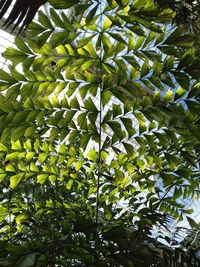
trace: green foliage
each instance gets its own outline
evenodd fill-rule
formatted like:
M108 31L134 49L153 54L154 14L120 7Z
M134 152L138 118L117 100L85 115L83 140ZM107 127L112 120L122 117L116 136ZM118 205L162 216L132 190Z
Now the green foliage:
M175 0L170 0L166 1L160 0L155 0L155 1L161 8L165 8L167 7L172 9L175 13L174 19L173 22L176 26L177 25L181 26L182 30L186 32L191 36L192 36L194 45L196 49L197 55L198 57L200 49L199 43L200 39L199 40L200 26L200 5L199 1L191 0L181 0L183 1Z
M0 266L96 266L173 266L171 260L179 256L178 267L187 262L187 258L181 250L174 251L149 236L153 227L166 225L167 216L180 220L190 212L181 201L198 195L199 181L199 143L200 137L199 88L199 61L192 46L192 38L178 28L169 34L167 30L174 16L174 12L169 9L161 9L151 1L91 1L87 3L72 1L56 1L51 1L54 7L63 9L73 6L73 13L67 16L64 10L58 11L51 8L49 17L40 11L38 21L31 24L28 29L26 38L16 37L15 47L7 49L3 56L10 62L9 71L0 70L0 158L0 184L1 192L0 219L0 233L1 239Z

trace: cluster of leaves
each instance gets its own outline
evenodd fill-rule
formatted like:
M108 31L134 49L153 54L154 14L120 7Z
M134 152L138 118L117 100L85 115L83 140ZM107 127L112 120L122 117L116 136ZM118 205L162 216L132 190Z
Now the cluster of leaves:
M176 11L176 23L181 24L191 24L191 21L194 25L194 22L198 23L199 18L199 14L200 10L199 2L195 0L186 0L182 1L178 0L170 0L168 1L156 0L156 3L162 7L168 7L175 11Z
M190 199L199 193L199 145L200 135L199 82L200 62L195 53L192 36L184 33L180 27L170 32L167 25L172 21L174 14L170 9L161 9L150 0L136 1L85 1L74 6L70 17L64 12L51 9L48 17L40 10L38 20L30 25L25 39L16 38L15 47L7 49L3 56L10 61L9 71L0 70L0 120L0 180L1 196L0 215L1 257L0 266L13 266L13 261L20 266L119 266L171 266L174 252L149 236L153 225L165 226L166 216L169 215L180 220L191 212L180 200ZM182 252L175 252L175 261L181 258L180 267L187 259ZM59 5L64 1L54 1L54 6ZM192 227L195 223L189 218Z
M155 2L162 8L170 7L172 10L176 12L176 14L173 22L177 25L183 27L183 30L193 35L193 36L195 40L194 45L196 46L197 54L198 56L199 52L199 48L200 50L199 44L200 38L199 40L200 26L200 5L199 1L193 0L182 0L184 1L176 0L171 0L167 1L159 0L155 0Z

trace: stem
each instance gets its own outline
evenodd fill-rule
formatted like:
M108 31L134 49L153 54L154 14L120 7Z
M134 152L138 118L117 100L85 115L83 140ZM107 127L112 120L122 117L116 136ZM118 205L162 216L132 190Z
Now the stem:
M174 186L176 185L177 181L173 183L166 192L160 200L159 199L158 206L159 206L167 195Z
M96 201L96 219L95 217L96 224L98 224L98 220L99 202L100 185L101 171L101 151L102 133L102 60L100 60L100 70L101 68L100 75L101 75L99 83L100 87L100 95L99 99L100 103L99 118L99 137L98 152L99 150L98 159L98 166L97 183Z
M103 69L102 65L103 57L103 47L102 42L101 40L100 54L100 58L99 56L100 62L100 69L99 88L99 93L100 91L99 100L100 105L99 114L99 137L98 150L99 154L98 155L98 165L97 184L96 201L95 220L96 224L98 224L99 216L99 203L100 187L101 169L101 155L102 131L102 100L103 82L103 78L102 80L103 74ZM102 34L103 17L102 17L103 15L101 11L100 25L101 29L100 33L101 39L102 41ZM101 2L100 5L100 9L102 9L101 6Z

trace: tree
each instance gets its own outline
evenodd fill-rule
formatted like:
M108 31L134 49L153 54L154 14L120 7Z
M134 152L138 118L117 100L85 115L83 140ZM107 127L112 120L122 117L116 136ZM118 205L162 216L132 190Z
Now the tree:
M14 28L13 26L13 31L22 21L21 29L20 27L19 33L24 28L28 26L33 19L39 7L47 2L46 0L36 0L32 1L28 0L18 0L15 2L11 0L1 0L0 3L0 19L2 19L2 18L10 8L12 9L8 17L5 21L4 25L8 26L16 22Z
M9 16L6 19L3 26L7 26L7 27L14 24L13 30L21 24L20 28L19 29L19 33L30 24L38 10L41 6L48 2L58 9L67 8L68 8L78 3L79 1L72 0L66 1L59 1L49 0L51 1L43 0L16 0L15 2L12 0L0 0L0 19L1 19L5 16L7 11L11 9Z
M200 5L199 1L193 0L186 0L182 1L178 0L170 0L168 1L156 0L156 2L161 8L166 7L164 8L168 7L170 8L176 12L176 14L173 20L173 23L182 27L182 30L188 33L193 36L194 40L194 45L197 51L197 55L199 55L199 46L200 38L199 40L200 26Z
M6 49L4 57L10 61L9 71L0 71L1 82L0 109L0 153L1 158L0 175L1 198L0 213L1 256L0 266L71 266L175 266L190 265L184 251L163 245L158 239L152 237L151 230L156 227L166 227L170 217L180 220L191 213L180 200L190 199L199 193L199 137L200 133L199 114L199 60L196 56L192 37L178 28L170 30L169 26L175 14L171 9L162 9L151 0L133 1L92 1L86 4L81 2L74 6L75 14L68 17L64 11L59 12L51 8L49 17L40 11L38 22L32 22L28 28L26 38L16 37L15 47ZM195 222L188 217L191 227ZM61 1L53 1L55 6Z

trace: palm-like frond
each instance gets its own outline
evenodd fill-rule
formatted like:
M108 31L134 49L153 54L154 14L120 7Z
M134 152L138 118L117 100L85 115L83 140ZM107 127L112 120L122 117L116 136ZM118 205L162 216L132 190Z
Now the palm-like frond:
M30 24L30 23L33 19L39 7L47 2L47 0L33 0L35 1L29 0L16 0L15 4L14 4L8 17L4 22L4 26L9 26L15 23L13 30L18 26L21 24L19 31L19 33ZM5 14L11 6L13 2L13 0L0 0L0 19L2 19L3 18Z

